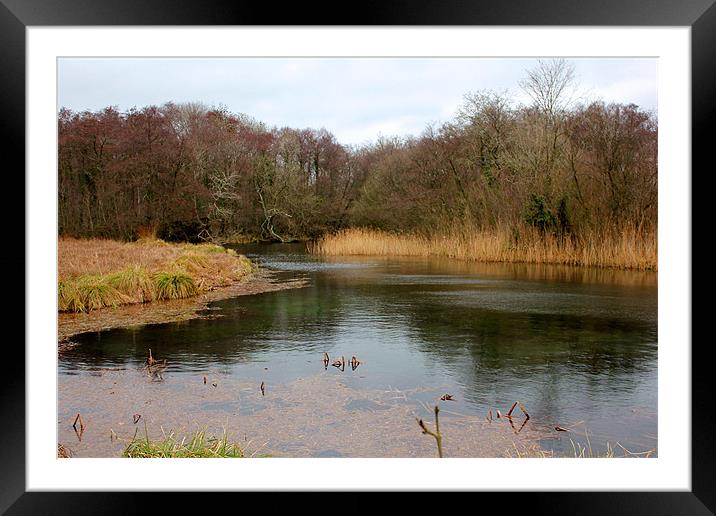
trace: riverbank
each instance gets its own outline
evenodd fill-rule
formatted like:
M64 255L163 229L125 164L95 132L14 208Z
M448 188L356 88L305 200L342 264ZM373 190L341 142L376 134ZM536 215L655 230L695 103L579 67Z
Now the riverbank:
M308 282L304 278L284 281L278 280L272 272L261 270L247 278L188 299L168 300L142 304L131 304L97 310L87 313L58 313L58 339L60 352L72 346L71 337L80 333L95 332L117 328L184 321L201 318L208 319L219 315L203 313L211 302L246 295L250 295L307 286Z
M440 256L469 261L571 265L651 271L658 271L656 235L650 236L634 231L601 234L591 233L584 236L561 239L526 227L515 232L504 229L487 230L465 229L452 229L428 236L407 233L401 234L363 228L353 228L325 236L309 246L310 253L321 255L423 256Z
M58 243L58 312L90 312L101 308L163 300L188 298L240 281L256 271L256 267L244 256L238 255L235 251L213 244L171 244L155 238L147 238L132 242L119 242L114 240L61 238Z
M306 286L306 281L278 281L271 272L261 270L247 258L223 247L210 244L171 244L155 239L126 243L108 240L61 238L58 244L58 337L60 352L69 345L68 340L74 335L86 332L149 324L180 321L211 316L199 313L211 302L232 297Z

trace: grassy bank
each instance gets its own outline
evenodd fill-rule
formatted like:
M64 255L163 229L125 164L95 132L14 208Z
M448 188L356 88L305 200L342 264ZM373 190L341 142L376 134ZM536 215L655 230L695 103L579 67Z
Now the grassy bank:
M110 240L61 238L58 243L58 311L63 312L87 312L105 307L148 302L159 300L188 298L216 288L229 285L250 275L255 269L251 261L229 249L211 244L171 244L158 239L149 238L127 243Z
M332 255L417 256L440 256L486 262L514 262L575 265L657 271L657 244L655 234L639 233L635 231L594 233L565 239L549 234L542 234L534 228L524 228L514 231L505 229L483 230L460 228L453 228L428 236L413 234L400 234L361 228L353 228L334 234L325 236L308 247L313 254Z

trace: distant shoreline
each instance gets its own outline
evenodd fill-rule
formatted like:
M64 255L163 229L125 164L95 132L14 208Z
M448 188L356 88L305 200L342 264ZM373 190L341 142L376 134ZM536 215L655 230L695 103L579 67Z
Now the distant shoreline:
M550 234L543 234L532 228L523 228L519 231L500 229L481 230L467 227L455 227L429 235L423 235L415 233L396 233L365 228L353 228L327 235L309 245L310 252L317 255L338 256L360 255L367 256L437 256L475 262L549 264L594 267L656 272L658 268L657 243L654 234L633 232L594 233L580 238L561 237Z

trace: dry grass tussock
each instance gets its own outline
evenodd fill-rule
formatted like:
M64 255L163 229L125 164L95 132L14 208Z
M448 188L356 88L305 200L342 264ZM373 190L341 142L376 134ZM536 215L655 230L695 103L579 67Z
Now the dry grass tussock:
M401 234L362 228L353 228L334 234L325 236L310 246L311 253L327 255L421 256L441 256L471 261L576 265L657 271L657 244L655 232L637 232L636 230L595 232L564 239L548 234L541 234L534 228L521 228L517 230L498 229L488 230L461 228L450 228L427 236L416 234Z
M172 244L153 238L143 238L135 242L125 243L112 240L61 238L58 244L58 311L85 312L109 306L136 303L142 303L163 299L178 299L190 297L241 280L254 272L255 267L246 257L238 255L235 251L211 244Z

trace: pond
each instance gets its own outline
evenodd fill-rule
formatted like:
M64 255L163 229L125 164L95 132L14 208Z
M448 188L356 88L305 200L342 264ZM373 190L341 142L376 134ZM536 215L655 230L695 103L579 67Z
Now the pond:
M657 449L657 273L521 264L480 264L434 258L317 257L306 253L304 244L238 245L236 249L286 279L307 278L309 286L217 301L208 306L208 318L77 335L78 346L60 355L58 385L58 439L78 456L117 456L135 432L158 439L172 431L182 434L206 426L218 432L223 428L251 453L300 457L350 457L435 456L435 442L416 425L416 416L434 424L433 406L439 404L446 456L508 456L538 450L571 457L581 444L599 456L610 448L640 452ZM149 351L169 364L161 379L148 377L141 369ZM324 351L333 360L359 358L358 368L323 366ZM88 424L83 436L77 436L70 425L79 411ZM517 400L530 416L528 421L518 404L511 420L503 417ZM142 414L147 427L133 422L133 414ZM448 393L453 400L439 400Z

